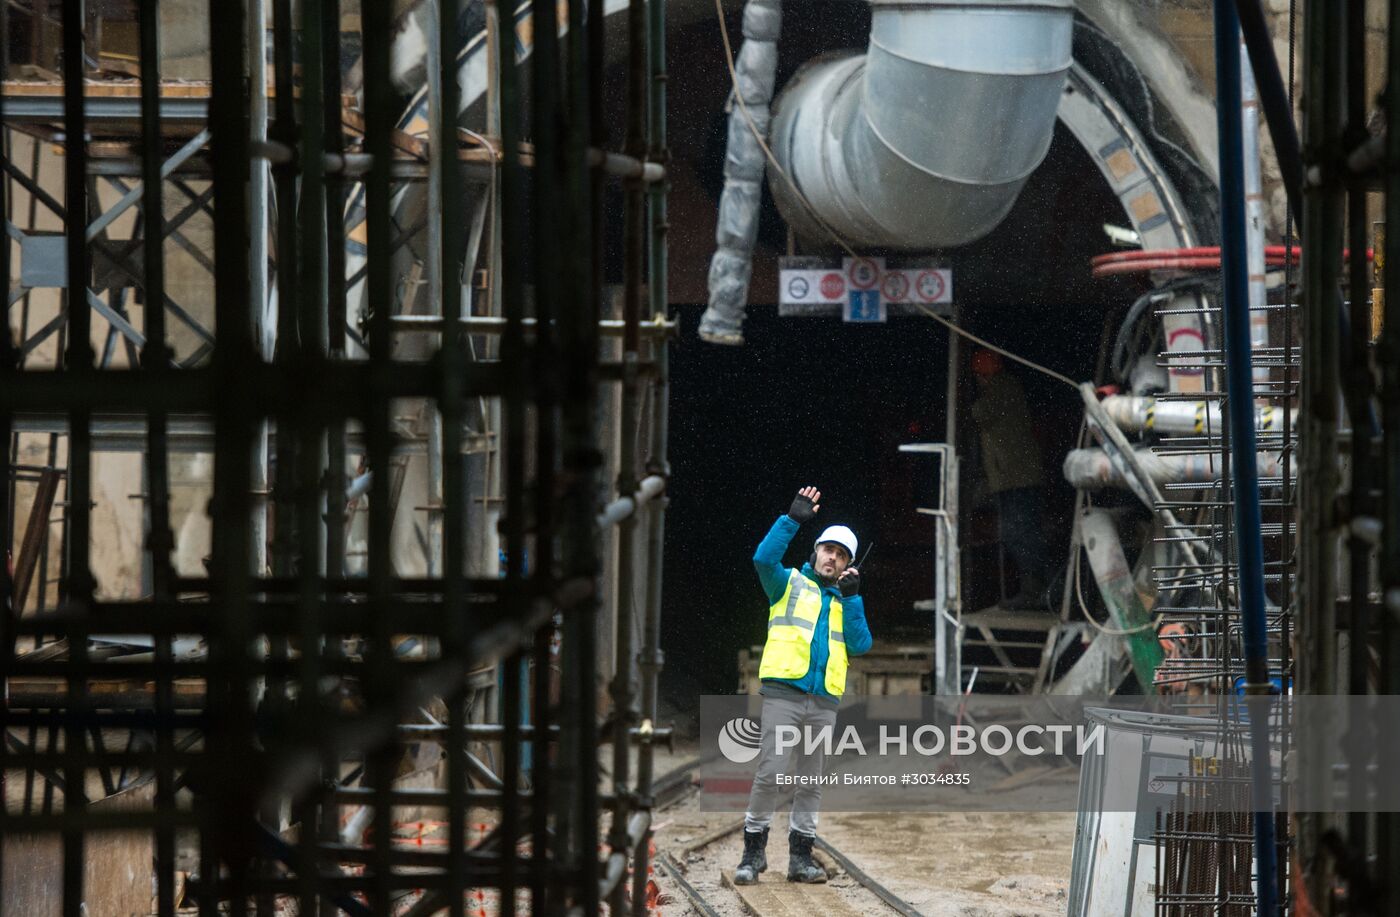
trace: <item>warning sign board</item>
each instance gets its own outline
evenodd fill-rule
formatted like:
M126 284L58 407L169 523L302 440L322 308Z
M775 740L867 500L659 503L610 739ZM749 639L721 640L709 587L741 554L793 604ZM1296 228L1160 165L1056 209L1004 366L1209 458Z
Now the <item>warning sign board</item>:
M781 258L779 314L785 316L821 315L842 317L853 322L884 321L888 315L922 315L920 306L948 315L953 301L952 270L946 267L912 259L897 261L880 257L844 258L839 261L819 257L798 256Z
M837 270L825 269L785 269L780 272L780 303L785 304L826 304L838 306L846 299L847 285L845 274Z

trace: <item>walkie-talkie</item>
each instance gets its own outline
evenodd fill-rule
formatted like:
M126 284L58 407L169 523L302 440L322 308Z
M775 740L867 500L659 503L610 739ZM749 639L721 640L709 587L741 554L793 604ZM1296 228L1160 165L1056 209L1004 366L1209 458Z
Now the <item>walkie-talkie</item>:
M860 559L860 561L853 565L858 569L863 565L865 560L873 548L874 542L872 541L867 547Z

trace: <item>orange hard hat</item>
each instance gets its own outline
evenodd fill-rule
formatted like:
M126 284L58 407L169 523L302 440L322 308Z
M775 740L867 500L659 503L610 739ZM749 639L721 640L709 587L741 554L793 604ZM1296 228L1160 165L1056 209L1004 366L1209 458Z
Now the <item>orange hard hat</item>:
M972 371L979 376L989 376L998 374L1002 371L1003 363L1001 356L995 352L987 349L979 349L973 353L971 360Z

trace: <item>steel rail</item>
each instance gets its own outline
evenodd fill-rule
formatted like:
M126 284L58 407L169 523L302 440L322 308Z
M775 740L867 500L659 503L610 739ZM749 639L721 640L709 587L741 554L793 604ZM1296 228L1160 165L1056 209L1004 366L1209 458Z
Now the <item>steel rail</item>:
M857 865L832 844L818 836L815 846L829 856L843 871L896 912L906 917L923 917L922 913ZM685 870L667 851L658 853L657 862L667 868L668 874L680 884L688 899L704 914L714 913L713 907L701 892L685 879ZM717 842L742 829L743 821L739 820L722 831L708 836L700 847L688 847L688 852Z

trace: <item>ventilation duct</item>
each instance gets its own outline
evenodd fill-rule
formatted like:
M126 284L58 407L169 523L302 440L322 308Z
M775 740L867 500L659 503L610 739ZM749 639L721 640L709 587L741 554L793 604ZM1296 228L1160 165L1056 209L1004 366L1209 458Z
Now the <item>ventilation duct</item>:
M782 215L799 234L815 241L829 241L831 230L856 247L925 250L961 245L987 234L1006 216L1030 173L1041 163L1052 139L1058 105L1072 60L1073 0L873 0L870 43L865 55L819 57L799 70L777 101L769 137L774 156L792 183L770 172L769 184ZM727 251L726 264L711 263L711 302L700 328L707 339L739 344L744 305L724 267L742 269L742 292L746 295L751 238L745 252Z
M820 219L853 245L902 249L932 249L960 245L984 236L1006 216L1030 173L1041 163L1051 142L1060 98L1072 60L1073 0L982 0L973 3L938 0L873 0L871 35L866 55L809 63L778 98L772 132L774 156ZM775 177L770 183L782 214L803 236L822 240L827 234L785 181Z

